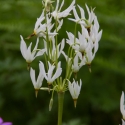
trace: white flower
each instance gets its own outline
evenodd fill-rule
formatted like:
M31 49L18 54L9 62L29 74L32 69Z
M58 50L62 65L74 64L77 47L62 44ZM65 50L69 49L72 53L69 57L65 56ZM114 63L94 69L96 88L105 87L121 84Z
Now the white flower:
M87 30L83 27L85 26L81 26L82 28L82 33L78 32L78 36L79 48L78 48L81 53L82 51L83 55L85 51L89 44L88 37L89 39L89 36Z
M42 24L43 21L45 21L44 10L43 11L40 17L38 18L37 19L36 24L35 22L34 35L37 35L39 37L46 36L47 32L46 34L47 30L46 32L46 27L48 31L48 35L50 36L54 36L58 33L51 33L51 29L53 28L54 24L53 25L51 24L52 20L51 16L50 19L47 14L46 16L47 20L47 24L45 23Z
M80 69L79 64L79 60L78 55L77 53L74 59L74 65L73 63L72 68L73 72L77 73L79 70Z
M65 73L66 77L66 78L72 74L71 68L72 66L72 58L70 58L70 57L66 55L64 51L62 51L62 53L66 60L66 75Z
M75 50L80 52L84 54L86 50L87 46L88 48L89 43L88 38L89 40L89 37L87 29L84 28L84 26L80 26L82 27L82 33L78 32L78 38L73 38L75 37L72 33L68 32L70 33L67 32L68 38L70 39L67 39L67 43L71 46L72 46L73 50L74 48Z
M22 55L26 61L26 62L30 64L37 56L43 55L45 51L45 49L39 50L39 51L37 50L37 47L39 42L39 38L37 38L37 41L35 46L32 52L31 51L32 41L27 49L27 46L22 36L20 36L21 37L20 50L21 50ZM37 55L36 52L37 52ZM37 51L38 51L38 52Z
M45 32L46 28L46 24L42 24L42 22L43 22L45 18L44 13L44 9L40 17L38 18L37 19L36 24L35 22L34 33L36 35L41 36L41 33L44 32Z
M60 20L56 20L58 21L58 25L57 29L54 30L55 33L57 31L58 32L61 28L63 24L63 18L60 22Z
M102 29L99 33L99 26L98 21L96 15L94 19L94 24L92 25L91 26L89 30L89 32L82 24L81 26L82 30L81 34L79 31L78 34L78 38L74 38L76 37L71 33L69 33L67 32L68 37L67 42L76 52L81 52L83 55L84 56L82 60L82 64L79 65L84 65L85 63L90 66L91 63L94 58L96 53L98 49L99 40L101 39L102 33Z
M64 38L57 46L57 51L56 48L55 43L55 39L56 38L52 37L52 42L51 40L52 44L52 49L53 50L49 49L49 54L47 50L47 45L46 45L47 43L48 42L44 41L44 46L46 50L47 55L49 55L49 56L53 63L54 62L56 61L56 58L59 58L64 48L65 44Z
M55 66L50 64L50 62L48 62L49 67L48 68L48 73L45 72L44 64L40 61L40 71L44 76L48 83L48 84L52 84L54 80L58 78L61 74L62 73L61 62L58 63L57 68L55 72L55 74L53 74L53 72L55 68Z
M68 57L63 50L62 53L65 58L68 65L68 68L72 65L72 58ZM69 69L67 69L67 70L68 70Z
M36 97L37 97L38 91L42 85L42 84L44 77L39 71L39 74L37 79L36 81L35 74L35 69L34 71L31 67L30 69L30 75L34 88L36 93Z
M75 7L73 10L74 15L75 19L68 18L70 19L69 20L76 22L83 25L87 28L91 27L92 24L95 17L95 15L92 9L91 8L91 12L89 9L87 5L86 6L87 11L88 13L88 17L90 18L86 19L85 16L85 14L83 8L81 8L78 4L79 10L80 8L81 18L79 17L77 13Z
M78 51L79 49L79 42L78 38L73 38L75 37L71 32L67 32L68 38L70 38L65 41L68 43L71 47L72 45L72 48ZM74 42L74 40L75 40L75 41Z
M93 47L90 43L86 49L85 58L86 56L86 64L90 65L95 56L95 50L93 53Z
M74 80L72 84L68 79L68 87L71 95L74 101L74 105L76 108L77 99L80 93L82 82L80 78L80 85L77 83L79 82Z
M76 57L75 55L73 66L72 64L72 69L74 73L77 73L82 66L85 65L85 62L83 58L81 53L77 52ZM80 61L80 62L79 63L79 61Z
M124 92L122 90L122 93L120 101L120 110L122 114L124 120L125 118L125 110L124 97Z
M54 18L54 19L58 19L57 20L63 17L67 17L70 13L70 12L75 6L74 7L75 1L76 0L73 0L73 1L69 7L65 10L61 12L60 12L62 8L62 7L64 4L64 0L62 2L60 8L59 7L59 0L57 0L56 8L55 9L51 14Z
M94 51L97 52L98 48L98 44L101 38L102 34L102 29L99 33L98 30L99 32L99 26L98 21L96 16L95 15L94 24L90 29L90 39L91 39L94 46Z
M77 99L80 93L82 82L80 78L80 84L79 86L78 81L73 80L73 82L72 84L69 80L68 83L68 87L71 95L73 99Z
M122 125L125 125L125 122L122 118Z

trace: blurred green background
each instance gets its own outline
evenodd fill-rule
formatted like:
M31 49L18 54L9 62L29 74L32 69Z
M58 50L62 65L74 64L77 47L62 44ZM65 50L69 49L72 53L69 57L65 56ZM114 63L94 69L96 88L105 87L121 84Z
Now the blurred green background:
M92 64L92 73L89 73L87 66L84 66L80 71L78 75L82 78L83 83L81 92L78 101L76 110L73 106L73 102L71 96L68 91L65 94L64 106L63 121L64 125L117 125L121 123L121 119L122 117L119 108L119 104L121 92L125 90L125 0L76 0L77 4L85 8L85 3L90 7L96 7L95 12L98 18L100 24L100 28L103 29L103 33L102 38L99 43L99 49L94 60ZM40 91L37 99L35 96L33 86L30 78L29 73L26 68L27 66L20 52L20 34L25 38L33 32L35 22L37 17L39 17L42 11L42 7L41 0L0 0L0 116L6 121L12 121L14 125L57 125L57 95L55 92L54 99L54 104L51 112L48 111L49 100L51 96L48 92ZM67 38L65 31L74 31L74 23L69 21L66 18L64 24L60 33L59 39ZM43 60L43 58L39 57L32 63L32 67L38 71L38 66L39 60ZM69 6L72 0L65 0L65 4L63 8L64 9ZM36 41L36 37L34 37L27 41L28 46L31 41L34 42ZM64 61L65 59L61 60Z

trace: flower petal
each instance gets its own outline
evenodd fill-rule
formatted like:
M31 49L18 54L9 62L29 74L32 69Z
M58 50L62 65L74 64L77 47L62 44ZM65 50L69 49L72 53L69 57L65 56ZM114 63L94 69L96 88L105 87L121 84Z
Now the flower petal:
M120 101L120 110L123 116L123 118L125 118L125 114L124 103L124 92L122 90L122 93Z
M33 58L36 52L37 46L38 48L39 38L37 36L37 41L32 53Z
M20 34L21 39L20 48L21 53L24 58L25 59L26 59L27 47L27 46L22 36Z
M4 123L3 122L3 120L0 116L0 124Z
M35 70L32 69L32 66L30 69L30 75L34 88L36 88L36 83L35 74Z
M51 65L49 61L48 63L49 67L48 74L48 80L46 80L50 83L52 83L53 82L52 77L53 71L55 67L56 66Z
M12 123L10 122L5 122L0 125L12 125Z
M61 62L59 62L58 65L57 69L55 73L52 78L52 82L53 81L58 78L61 74L62 73Z
M39 89L42 85L43 80L44 78L43 73L42 75L40 71L37 79L37 81L36 88Z
M26 55L26 60L29 64L30 63L33 61L33 54L32 56L31 50L32 42L31 42L27 50Z
M47 79L48 79L46 74L45 71L45 70L43 62L40 61L39 66L41 74L43 74L43 75L47 81Z

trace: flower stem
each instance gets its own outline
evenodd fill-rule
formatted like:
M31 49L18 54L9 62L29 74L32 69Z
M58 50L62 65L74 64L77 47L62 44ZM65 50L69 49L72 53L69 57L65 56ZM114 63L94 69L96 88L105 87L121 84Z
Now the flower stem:
M58 125L62 125L62 120L63 108L63 104L64 96L64 92L58 92Z

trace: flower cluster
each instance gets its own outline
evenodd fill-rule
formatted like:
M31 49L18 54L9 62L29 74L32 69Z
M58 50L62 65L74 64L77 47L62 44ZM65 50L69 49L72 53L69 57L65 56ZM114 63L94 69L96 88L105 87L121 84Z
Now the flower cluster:
M29 39L34 36L38 37L37 38L37 42L32 52L31 49L32 44L31 42L28 48L22 36L19 37L21 37L21 41L20 48L22 55L26 61L28 65L28 69L30 70L30 75L35 91L37 97L37 95L39 90L45 90L52 91L52 96L51 100L50 109L53 101L53 91L62 92L69 90L69 91L74 101L74 105L76 108L76 102L80 93L81 88L82 84L82 80L80 78L80 82L78 82L77 75L80 69L83 65L88 65L89 67L90 72L91 70L91 66L92 60L93 60L98 49L100 39L102 35L102 31L103 30L99 31L99 24L96 16L93 9L90 10L88 6L86 4L86 8L88 13L88 19L86 19L84 9L78 5L81 14L81 18L78 14L76 10L77 6L75 6L75 0L73 0L69 7L66 9L62 11L62 8L64 4L64 0L63 0L61 4L60 5L59 0L57 0L57 1L55 9L52 9L54 5L52 5L54 1L48 0L44 0L42 1L44 8L39 18L37 18L34 29L32 34L27 37L27 39ZM69 20L75 22L75 27L74 34L70 32L66 31L68 38L66 39L64 38L60 41L58 41L59 31L63 25L63 18L68 17L66 16L71 15L71 12L73 12L74 18L69 18ZM36 81L35 71L30 64L36 57L44 55L45 59L43 62L43 60L39 61L39 74ZM66 61L66 70L63 71L61 64L60 57L62 55L65 57ZM44 44L43 48L38 49L38 44L40 40L44 42ZM65 53L64 49L66 42L69 46L68 50L68 54ZM43 80L46 80L48 85L47 87L42 87ZM77 25L80 25L81 29L82 30L77 32ZM64 72L65 76L62 75L62 72ZM74 78L73 74L74 72L75 76ZM72 80L71 79L73 78L73 82L71 82Z
M91 12L86 4L86 8L88 12L89 19L86 19L85 17L84 10L78 5L79 8L81 13L81 17L80 19L77 13L75 7L73 10L74 15L75 19L73 19L69 18L69 20L76 22L76 24L80 24L81 28L81 32L82 33L78 32L78 38L74 35L71 33L67 32L68 37L67 42L75 51L76 52L76 56L74 61L75 67L75 69L73 66L74 72L76 72L81 67L86 64L90 67L92 60L93 60L98 49L98 43L102 35L102 31L103 30L99 31L99 24L97 18L97 17L94 13L92 9ZM78 65L76 65L75 62L78 62L78 57L80 61L79 65L79 68L77 68L77 70L75 70ZM78 52L78 56L77 54Z

